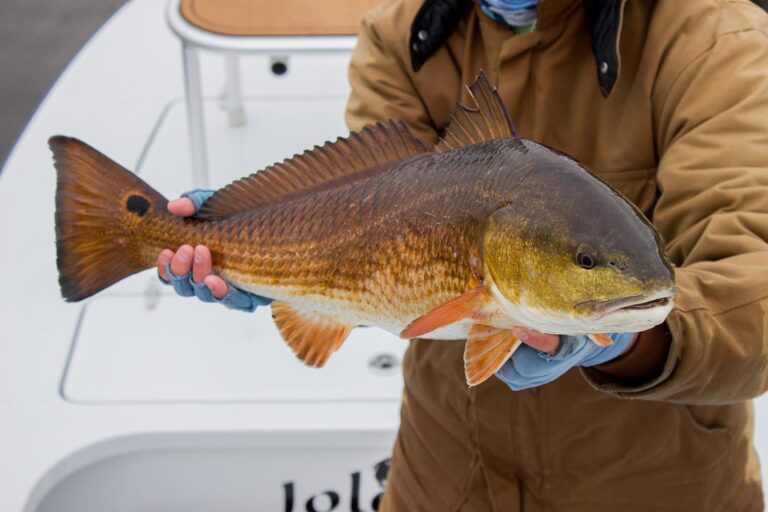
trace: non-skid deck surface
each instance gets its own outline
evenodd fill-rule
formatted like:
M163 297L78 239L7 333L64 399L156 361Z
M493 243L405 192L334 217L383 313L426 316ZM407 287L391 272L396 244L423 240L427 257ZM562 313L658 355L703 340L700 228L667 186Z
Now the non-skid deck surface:
M232 0L182 0L180 4L181 15L192 24L206 31L233 36L318 35L355 35L364 13L383 1L381 0Z

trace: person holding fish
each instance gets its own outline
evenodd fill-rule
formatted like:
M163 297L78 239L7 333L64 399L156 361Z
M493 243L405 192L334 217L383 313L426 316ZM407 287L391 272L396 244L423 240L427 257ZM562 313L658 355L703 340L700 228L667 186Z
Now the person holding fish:
M73 138L51 138L58 173L57 236L61 290L67 300L79 300L155 263L162 278L181 294L247 311L269 303L281 335L304 363L321 367L357 325L375 325L412 340L403 364L405 385L400 425L381 511L693 510L761 511L763 502L749 400L768 390L768 49L768 15L749 1L657 2L552 0L392 0L365 15L351 65L347 122L354 134L280 163L216 191L193 191L170 202L113 161Z

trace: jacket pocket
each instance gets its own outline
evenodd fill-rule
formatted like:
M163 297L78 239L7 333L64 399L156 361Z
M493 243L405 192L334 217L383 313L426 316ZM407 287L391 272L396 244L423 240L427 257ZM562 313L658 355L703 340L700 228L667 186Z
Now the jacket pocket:
M725 423L720 418L723 412L723 407L716 407L681 405L675 408L680 415L683 422L686 425L692 430L707 435L716 436L733 437L734 435Z
M649 218L657 198L656 167L651 168L620 170L600 172L597 174L615 188L634 204Z
M547 434L551 445L559 448L552 451L555 471L570 474L606 475L606 478L633 481L641 475L657 475L659 479L656 483L661 486L663 478L681 478L677 483L681 485L685 475L705 480L713 478L721 461L728 457L744 426L738 411L731 406L693 407L675 403L620 399L586 394L582 396L571 396L569 402L559 402L557 409L579 410L578 415L561 422ZM650 479L641 485L652 487L654 479Z

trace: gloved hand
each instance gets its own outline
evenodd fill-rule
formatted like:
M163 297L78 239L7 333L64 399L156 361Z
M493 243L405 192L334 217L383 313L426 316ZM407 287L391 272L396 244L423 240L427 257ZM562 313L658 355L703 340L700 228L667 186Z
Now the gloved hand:
M170 284L179 296L196 296L204 302L218 302L229 308L252 312L259 306L271 303L271 299L255 295L235 287L212 273L212 261L210 252L207 247L200 245L193 249L190 245L182 245L175 253L169 249L162 251L158 258L157 265L159 278L165 284ZM212 195L214 191L197 189L183 194L182 198L168 202L168 210L174 214L184 216L193 216L206 200Z
M638 333L617 333L608 335L613 341L612 345L605 347L600 346L591 341L587 336L560 336L560 343L553 353L538 350L523 342L510 359L496 372L496 376L509 386L513 390L517 391L542 385L550 382L561 376L572 368L577 366L588 367L602 364L614 359L625 352L634 341Z

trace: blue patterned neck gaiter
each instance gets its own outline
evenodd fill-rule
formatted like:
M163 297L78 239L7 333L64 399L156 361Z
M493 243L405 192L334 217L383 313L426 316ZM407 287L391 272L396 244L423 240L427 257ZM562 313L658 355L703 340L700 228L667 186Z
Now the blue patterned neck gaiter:
M526 27L532 25L536 20L536 7L538 0L477 0L484 13L492 19L500 23L505 24L511 27Z

